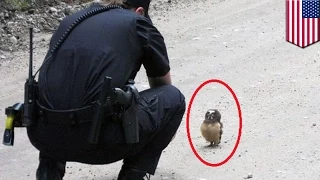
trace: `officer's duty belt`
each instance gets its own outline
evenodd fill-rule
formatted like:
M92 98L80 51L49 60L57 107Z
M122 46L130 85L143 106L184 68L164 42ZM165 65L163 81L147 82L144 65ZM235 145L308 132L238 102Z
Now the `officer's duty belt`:
M38 113L39 117L38 118L39 122L45 123L48 124L72 126L78 124L89 122L91 122L93 119L95 107L95 102L88 106L82 108L66 110L55 110L49 109L41 105L37 102L38 109Z

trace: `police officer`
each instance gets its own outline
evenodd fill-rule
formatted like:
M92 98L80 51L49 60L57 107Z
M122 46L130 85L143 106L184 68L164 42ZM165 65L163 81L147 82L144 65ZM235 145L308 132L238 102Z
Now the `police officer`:
M39 96L38 100L39 108L37 123L33 126L27 128L28 136L32 145L39 150L39 164L36 174L38 180L56 180L64 178L66 162L77 162L89 164L109 164L123 159L123 164L118 176L118 180L141 180L148 174L154 175L162 152L172 140L180 124L185 111L185 100L183 95L171 82L169 60L163 36L153 25L148 13L150 0L102 0L92 3L89 7L65 18L51 38L50 49L55 46L61 37L75 20L90 11L102 7L116 4L116 8L88 17L76 26L54 54L49 62L44 63L39 75L38 83L39 89ZM134 79L143 64L149 82L150 88L141 92L137 107L136 115L139 121L139 143L133 144L127 144L124 137L123 126L117 121L108 116L103 123L98 144L92 144L87 141L87 136L89 132L93 114L89 107L98 99L105 75L112 77L111 87L123 88L130 79ZM48 50L47 57L51 54Z

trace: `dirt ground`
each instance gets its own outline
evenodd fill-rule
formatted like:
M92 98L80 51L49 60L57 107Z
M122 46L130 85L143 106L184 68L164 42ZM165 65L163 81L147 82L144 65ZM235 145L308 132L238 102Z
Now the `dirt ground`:
M152 13L153 21L162 33L166 41L172 69L173 83L185 94L188 104L193 93L202 82L211 79L219 79L227 83L233 90L237 96L241 105L243 124L240 143L233 157L224 165L217 167L206 166L194 154L187 139L186 114L176 137L164 152L156 173L151 179L156 180L168 179L173 180L240 180L252 175L251 179L264 180L320 180L320 85L320 43L302 49L285 41L285 0L213 0L205 1L187 2L183 5L172 7L170 11L157 11ZM194 100L190 113L190 130L193 143L198 153L202 158L211 163L216 163L225 159L231 152L235 144L239 128L239 118L235 102L230 92L222 85L215 83L210 83L201 89ZM35 173L38 163L38 152L29 142L24 129L16 129L15 147L0 146L0 180L18 180L35 179ZM27 73L28 54L25 50L12 53L3 53L8 57L14 57L2 61L0 68L1 79L0 96L0 124L4 124L4 108L14 103L23 101L23 87ZM95 166L77 163L68 163L65 179L82 180L89 180L116 179L121 162L115 164ZM201 136L199 129L205 113L208 108L218 108L222 114L222 120L225 127L221 145L216 148L207 148L207 144ZM38 34L35 43L35 67L39 67L46 51L46 46L51 34ZM139 90L147 89L147 80L143 67L136 80ZM0 126L0 132L3 133L3 126Z

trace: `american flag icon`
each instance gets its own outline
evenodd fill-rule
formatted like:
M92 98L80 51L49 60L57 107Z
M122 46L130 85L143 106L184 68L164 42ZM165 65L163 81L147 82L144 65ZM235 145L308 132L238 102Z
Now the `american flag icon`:
M320 0L286 0L286 39L287 41L296 45L300 47L304 48L310 45L319 41L320 39L320 25L319 21L320 13Z

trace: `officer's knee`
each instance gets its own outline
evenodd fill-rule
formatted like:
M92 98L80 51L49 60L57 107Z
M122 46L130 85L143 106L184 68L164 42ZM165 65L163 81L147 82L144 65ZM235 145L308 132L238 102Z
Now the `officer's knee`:
M182 116L184 113L186 108L185 97L180 90L176 87L172 85L165 85L153 88L140 92L141 97L147 102L150 102L157 97L158 101L157 101L159 105L158 104L157 108L161 108L156 111L161 111L165 110L168 114L174 115L178 114L178 116ZM170 109L169 110L169 111L166 110Z
M170 101L174 108L175 106L180 113L184 113L186 108L185 96L183 94L178 88L172 85L168 85L164 88L166 89L165 92L168 100Z

